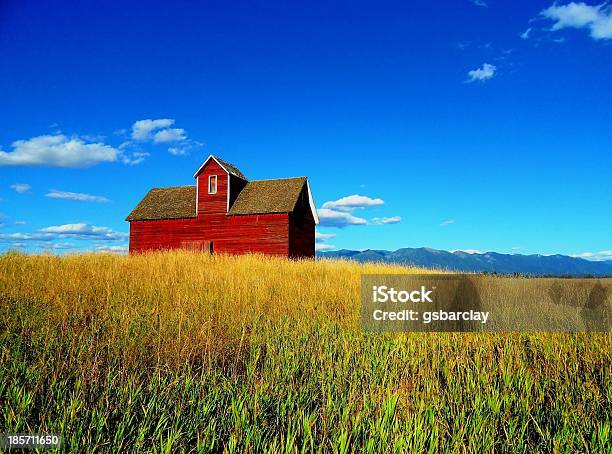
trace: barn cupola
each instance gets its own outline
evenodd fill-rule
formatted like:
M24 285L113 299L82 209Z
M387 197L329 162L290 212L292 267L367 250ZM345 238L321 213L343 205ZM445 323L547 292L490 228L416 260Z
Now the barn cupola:
M194 175L196 182L196 211L198 217L211 214L227 214L238 196L248 181L239 169L215 156L211 154L204 162Z

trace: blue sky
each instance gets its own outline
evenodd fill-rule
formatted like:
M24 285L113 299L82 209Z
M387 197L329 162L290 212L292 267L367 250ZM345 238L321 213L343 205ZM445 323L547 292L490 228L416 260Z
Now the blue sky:
M469 1L447 2L272 2L107 1L54 2L5 0L0 3L0 250L122 250L127 243L125 217L151 187L193 184L192 174L211 152L236 165L252 180L307 175L323 219L318 248L385 249L426 246L439 249L582 255L592 259L612 258L612 89L612 8L598 3Z

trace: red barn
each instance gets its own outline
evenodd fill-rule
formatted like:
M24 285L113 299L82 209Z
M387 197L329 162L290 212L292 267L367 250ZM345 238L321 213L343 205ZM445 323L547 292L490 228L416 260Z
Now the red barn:
M197 185L151 189L126 219L130 224L129 253L168 249L186 249L234 254L261 253L295 258L315 256L315 229L318 219L307 177L249 181L239 169L211 154L194 175Z

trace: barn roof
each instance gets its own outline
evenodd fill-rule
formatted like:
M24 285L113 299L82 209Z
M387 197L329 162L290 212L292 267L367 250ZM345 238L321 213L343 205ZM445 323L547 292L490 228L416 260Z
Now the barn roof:
M212 159L218 163L228 174L233 175L246 181L249 181L244 174L235 166L221 159L214 155L210 155L199 168L194 175L195 179L201 172L208 162Z
M149 191L146 195L128 216L126 221L153 220L170 219L191 218L196 216L195 200L196 198L196 186L179 186L177 187L155 188Z
M306 177L268 180L257 180L249 182L242 190L233 204L229 212L230 215L262 214L269 213L283 213L292 212L297 202L302 189L306 181Z
M302 189L307 182L306 176L294 178L267 180L257 180L248 182L242 190L233 204L228 214L233 215L266 214L271 213L288 213L293 211L299 198ZM179 187L157 188L151 190L128 216L125 220L132 221L191 218L196 217L196 186L180 186ZM318 219L314 210L315 219Z
M246 176L235 166L215 156L213 156L214 160L215 158L219 164L229 173L244 180L247 180Z

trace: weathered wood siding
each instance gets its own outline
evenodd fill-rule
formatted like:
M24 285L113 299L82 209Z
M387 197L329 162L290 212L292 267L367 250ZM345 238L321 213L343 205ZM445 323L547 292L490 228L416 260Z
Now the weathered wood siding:
M228 176L227 172L215 161L211 159L202 171L197 178L197 192L198 202L197 206L198 216L205 214L227 214ZM208 180L211 175L217 175L217 194L208 194Z
M230 175L215 161L211 159L197 177L197 217L181 219L165 220L131 221L130 226L130 235L129 250L131 254L155 250L176 249L189 249L234 254L259 253L289 257L314 257L315 231L315 223L309 208L307 191L305 185L293 213L228 216L227 212L228 208L228 189L230 188L230 207L246 184L244 180ZM217 175L217 193L208 194L208 180L211 175Z
M289 214L273 214L234 216L208 214L189 219L146 221L134 221L130 223L130 253L136 253L154 250L175 249L193 249L195 242L213 241L213 252L234 254L255 253L284 256L289 257Z

